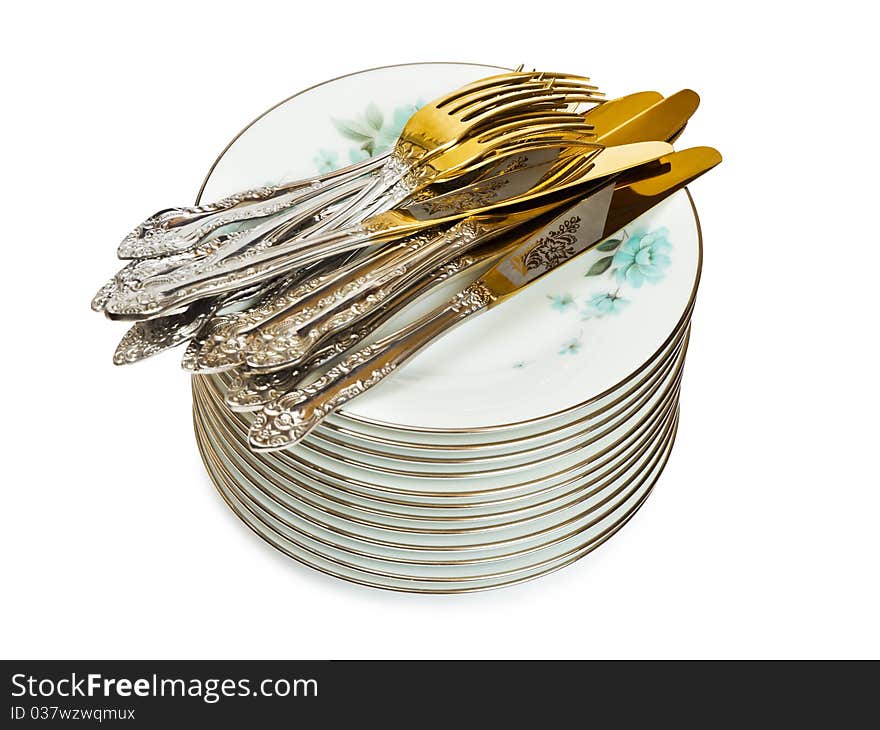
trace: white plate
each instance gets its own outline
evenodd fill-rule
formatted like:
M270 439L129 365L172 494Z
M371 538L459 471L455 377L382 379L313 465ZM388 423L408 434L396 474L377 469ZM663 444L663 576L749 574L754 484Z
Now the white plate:
M683 365L685 351L679 352L662 365L643 386L599 411L564 426L539 439L529 439L524 446L487 454L481 451L474 455L471 450L461 449L452 453L446 452L439 458L417 458L398 453L366 449L346 439L327 440L322 438L312 438L286 451L290 456L307 464L314 464L316 455L339 463L337 470L341 475L347 474L346 463L375 472L419 476L469 474L483 476L521 470L530 465L552 466L555 460L567 453L589 446L598 435L610 429L613 423L625 423L630 415L654 393L659 393L673 381ZM231 431L230 437L241 449L246 449L247 430L252 418L249 414L232 414L225 407L217 392L205 387L212 409ZM251 456L256 463L265 462L268 458L265 454L257 453Z
M481 564L478 569L455 566L431 569L429 576L425 570L418 574L397 563L359 558L351 553L330 548L324 543L307 538L291 530L253 502L235 486L228 484L208 463L208 469L220 493L244 523L277 549L291 557L324 573L363 585L401 591L441 593L454 593L489 589L525 581L563 567L585 556L621 528L642 504L662 471L672 443L673 433L659 462L644 474L604 510L594 512L592 517L556 537L552 544L503 563Z
M682 319L695 293L700 267L700 242L695 211L686 192L681 191L625 229L629 237L615 253L612 265L600 275L586 276L594 265L611 254L592 250L556 270L494 310L462 326L421 353L391 378L351 403L339 416L341 421L387 424L389 428L433 431L491 429L550 416L575 407L620 384L655 354ZM253 185L300 178L313 173L325 160L347 163L345 149L355 146L342 135L333 121L366 118L368 105L380 112L385 129L376 130L375 151L393 137L393 127L403 119L407 108L498 69L458 64L413 64L362 72L309 89L265 113L230 144L208 176L200 199L209 200ZM632 259L635 251L649 247L656 263L645 267Z
M417 532L369 525L338 517L306 506L279 492L274 484L258 483L236 478L236 484L251 501L297 534L314 538L343 551L350 551L364 558L394 562L443 566L451 562L467 561L472 564L509 560L527 551L538 549L604 510L629 487L651 471L652 465L658 458L671 431L672 420L668 420L659 436L634 458L590 488L549 508L539 508L517 519L460 532L435 533L422 526ZM230 468L230 463L221 455L224 468Z
M643 422L651 418L661 406L677 395L676 383L670 374L656 390L644 393L633 402L612 413L587 434L547 457L518 465L504 467L469 465L466 470L453 469L426 473L344 462L332 454L322 454L302 446L273 455L261 455L251 461L257 465L282 464L288 473L310 478L319 485L323 483L343 487L354 485L360 489L395 495L418 495L434 499L437 495L448 498L477 494L519 493L530 491L550 482L563 480L574 470L583 468L606 449L615 445ZM221 421L225 413L222 409L218 409ZM239 442L239 450L246 450Z
M354 449L373 450L390 458L405 461L424 459L458 459L463 457L478 460L504 457L553 443L589 423L639 392L656 379L661 371L669 367L670 362L683 357L688 342L689 315L655 356L624 382L589 401L559 415L504 428L476 432L452 431L440 433L427 431L391 429L385 426L347 419L327 418L302 443L307 444L343 443ZM221 400L227 390L226 375L205 375L205 382ZM247 413L235 413L233 418L248 426L254 415Z
M674 399L644 422L636 424L622 439L592 456L588 463L565 474L563 478L532 485L529 491L519 490L515 496L494 497L482 503L450 504L419 504L351 489L350 485L315 479L291 471L279 463L252 459L229 441L227 433L207 408L199 407L196 421L217 454L224 456L231 467L235 481L246 491L260 490L290 509L303 511L320 519L326 517L342 519L346 530L360 525L393 532L414 533L430 532L440 535L465 535L537 518L568 503L586 490L594 489L611 475L625 469L659 437L677 403ZM464 541L463 536L451 542Z

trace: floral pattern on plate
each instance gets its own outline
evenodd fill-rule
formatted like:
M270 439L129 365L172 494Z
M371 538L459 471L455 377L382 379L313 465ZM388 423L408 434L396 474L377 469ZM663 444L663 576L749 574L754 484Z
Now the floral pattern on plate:
M672 245L668 239L669 232L666 226L654 229L636 228L630 234L624 229L618 237L606 240L596 247L596 251L607 254L594 262L583 276L588 279L607 279L615 285L603 291L595 291L583 297L577 297L570 292L547 295L551 308L561 314L578 311L580 320L585 321L619 314L627 309L631 303L636 290L646 283L655 284L663 280L666 269L671 265ZM578 355L584 346L582 331L578 336L570 338L562 343L558 355ZM514 369L524 369L524 360L513 364ZM578 310L579 300L582 304Z
M369 103L363 112L355 117L347 119L332 119L332 124L342 137L357 144L347 149L347 160L343 161L338 150L322 148L312 160L319 173L328 173L344 165L357 163L388 150L395 144L407 121L424 103L420 101L413 104L398 106L387 115L373 102Z

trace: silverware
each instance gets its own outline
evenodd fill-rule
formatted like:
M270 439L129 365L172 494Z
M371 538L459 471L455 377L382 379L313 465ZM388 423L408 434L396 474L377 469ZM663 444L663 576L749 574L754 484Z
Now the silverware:
M357 294L358 287L346 267L335 272L334 276L322 276L305 287L301 282L294 285L297 291L290 289L277 292L274 297L257 308L242 314L237 322L231 321L220 331L206 341L205 347L199 357L199 368L206 371L212 371L239 364L242 358L235 355L234 342L225 343L223 338L232 340L235 336L251 330L263 323L276 318L302 302L298 297L305 296L313 301L323 301L323 306L327 305L326 292L334 288L344 287L351 296ZM528 189L543 173L551 162L539 152L526 156L536 163L532 166L524 162L527 171L521 166L515 167L517 183L506 189L513 193L518 192L524 184ZM400 247L416 248L431 237L427 232L405 238ZM506 181L510 170L502 167L497 177ZM474 188L484 183L493 186L493 177L486 181L475 183ZM363 258L357 258L354 263L358 266L363 266ZM316 306L314 310L317 315L322 308ZM434 199L441 200L446 196L441 195ZM371 283L365 279L361 283L366 284ZM472 194L469 199L475 200Z
M110 301L121 296L129 296L141 289L147 280L154 277L167 274L195 260L206 260L228 241L230 236L234 237L236 233L232 233L215 237L203 242L195 248L176 254L166 256L134 260L125 265L120 271L104 284L92 299L91 307L94 311L105 312Z
M417 236L396 245L394 249L363 261L337 283L325 287L293 306L289 316L277 317L247 336L236 340L247 352L235 358L228 357L228 364L238 364L242 358L253 369L270 370L294 366L341 327L351 324L382 305L397 288L404 287L436 266L472 248L523 223L530 217L538 217L545 211L533 210L526 214L519 213L470 217L432 236ZM619 144L666 139L675 136L698 107L699 99L691 90L685 90L653 104L625 120L609 120L608 129L596 123L597 143L604 144L609 141ZM522 190L514 190L511 195L521 194ZM228 356L232 354L232 348L226 350ZM484 203L495 202L487 198Z
M115 318L134 319L149 318L209 296L214 296L285 274L330 256L353 252L380 242L386 242L416 233L444 222L454 222L468 215L532 206L557 194L570 196L594 181L655 160L671 151L671 146L661 142L649 142L608 148L576 157L549 179L543 181L526 194L507 201L430 220L418 219L410 209L399 209L375 216L356 227L305 242L297 240L279 244L249 255L242 261L233 256L185 285L145 287L134 295L113 298L108 302L106 311Z
M440 265L415 285L398 292L382 307L363 320L339 329L331 339L302 363L292 367L269 371L256 371L246 367L239 367L231 370L232 380L226 393L225 401L233 411L246 411L255 410L296 387L304 378L321 367L331 367L350 350L364 342L381 327L397 315L408 305L451 278L475 269L489 262L497 253L495 248L490 246L460 256L450 262Z
M497 135L497 128L503 121L515 119L516 125L508 130L512 142L520 138L524 128L551 116L554 109L563 110L562 114L574 124L579 124L579 116L568 111L572 104L598 101L602 97L586 78L571 75L530 72L513 72L486 78L465 86L421 108L408 120L393 151L372 178L371 185L351 202L346 211L369 206L380 194L396 186L395 195L405 197L415 192L429 179L445 179L465 171L472 165L486 160L483 156L468 161L465 143L488 131ZM189 239L165 235L160 221L159 227L140 226L122 241L117 252L120 258L142 258L178 252ZM233 196L231 208L243 202Z
M374 211L376 206L363 205L363 196L351 196L355 176L368 168L364 167L335 176L335 190L309 198L308 204L290 205L295 200L301 202L300 190L314 187L315 180L271 190L249 191L202 208L161 212L134 231L123 243L119 253L125 256L180 252L163 259L156 257L127 267L99 291L92 303L93 309L103 309L111 318L120 316L115 302L149 298L147 280L182 281L236 252L238 262L246 266L248 257L273 244L269 234L294 230L301 237L328 224L321 219L336 204L349 197L362 204L361 214ZM479 82L432 105L405 129L403 138L425 129L418 125L433 117L437 122L437 110L447 101L457 105L444 113L458 124L460 135L480 129L482 136L455 140L454 146L439 144L431 151L436 159L431 167L433 179L464 171L470 165L498 166L497 157L507 143L515 149L532 149L543 135L555 136L562 129L584 133L589 129L578 115L566 111L549 117L547 106L567 106L576 101L596 100L595 87L584 84L585 79L561 75L507 74L489 81ZM271 213L269 219L246 230L205 240L204 235L232 222L254 217ZM190 334L191 318L174 316L162 324L181 327L181 334ZM141 328L141 333L155 335L162 330L164 342L179 341L161 328ZM275 197L270 203L247 204L255 198ZM509 124L485 128L485 124L507 118ZM280 226L276 212L291 207ZM344 219L348 223L358 218L350 211ZM200 250L178 251L185 247L196 247ZM518 111L514 117L504 117L512 110Z
M368 314L389 298L389 278L365 277L361 279L365 286L372 280L368 296L362 292L352 304L351 297L359 292L349 286L348 304L337 296L336 314L329 313L323 317L319 326L309 330L309 337L298 336L292 340L292 322L287 322L286 335L273 326L274 337L257 339L258 343L268 343L263 347L251 347L250 364L254 367L284 368L306 357L309 350L332 335L333 331ZM604 130L596 140L602 142L613 135L614 141L630 141L620 134L628 125L645 133L661 134L664 108L680 111L669 117L669 126L680 124L697 107L698 99L693 92L680 92L665 101L655 92L643 92L604 103L590 112L596 129ZM220 299L211 302L217 306L193 305L193 311L174 314L137 324L123 337L114 356L115 364L128 364L153 355L184 342L194 335L219 305ZM211 255L212 250L184 253L163 259L133 262L122 272L129 275L125 285L129 287L139 286L143 278L153 274L163 266L170 268L194 258ZM208 352L199 362L199 370L214 370L239 364L244 356L233 347L221 347L222 333L216 333L205 342ZM411 241L404 249L413 254L408 261L396 261L392 278L395 286L403 286L400 274L410 269L409 280L437 263L426 246L420 247ZM474 228L460 226L455 239L459 247L469 238L477 239L466 232ZM497 189L491 177L485 184L493 195ZM449 238L448 234L434 239L436 253L438 243ZM539 153L534 164L540 173L542 159ZM222 332L229 332L235 323L229 320ZM324 304L334 301L334 297L324 296ZM441 202L448 196L440 195L432 200ZM417 261L423 262L420 269L412 270ZM236 338L233 343L241 346L243 338ZM682 98L689 94L692 100L682 103ZM443 208L438 204L430 213ZM133 276L135 272L142 272L140 277ZM552 160L552 156L545 156L545 160ZM424 242L425 236L416 236ZM287 340L287 346L279 348Z
M179 287L203 274L231 262L235 266L247 266L252 257L277 243L276 237L287 224L297 223L296 239L307 239L321 223L320 217L327 199L315 198L287 213L286 224L280 225L276 217L255 224L244 230L217 232L202 240L196 248L173 255L140 260L124 268L116 278L103 287L93 301L93 308L104 312L109 318L132 318L118 315L119 302L141 297L150 290L160 286ZM514 176L520 188L537 178L549 165L539 153L534 151L528 155L516 155L513 160L502 159L497 166L497 178L507 183ZM436 210L427 208L435 198L417 204L425 218L436 217L444 201L454 198L459 206L475 202L480 195L487 203L490 199L475 190L484 185L493 185L495 177L484 182L480 179L460 192L437 196ZM126 276L130 267L146 267L147 276ZM581 141L579 135L565 139L567 148L577 149ZM360 210L355 217L358 222L369 215L370 210ZM558 137L551 140L557 157L561 149ZM505 188L509 195L518 189L516 184Z
M301 308L288 291L281 291L270 301L242 315L236 320L230 320L205 341L198 355L191 353L194 366L197 357L200 371L215 371L241 364L244 356L241 350L245 340L237 336L254 329L261 324L277 319L294 307ZM605 102L587 111L585 116L597 131L614 132L647 110L656 107L664 98L657 92L647 91L632 94ZM510 179L504 174L512 171L505 165L499 164L478 178L472 191L465 189L452 193L467 204L493 202L497 190L504 186L506 195L519 194L535 181L524 175L519 175L520 185L525 182L526 187L518 189L517 185L510 187ZM550 163L557 155L547 155L547 151L536 151L522 157L535 161L535 171L540 175L539 163L543 162L542 153ZM450 196L439 194L429 201L435 208L427 210L428 216L449 206L443 202ZM429 235L422 232L399 244L407 248L418 247ZM687 109L676 115L679 120L686 119L694 109ZM321 283L325 291L335 283L326 278ZM352 296L360 292L349 284L348 290ZM384 300L384 296L374 297L372 301ZM481 192L480 185L487 191L488 195ZM317 289L309 293L317 297ZM524 158L519 168L527 164ZM317 317L320 308L314 308ZM493 179L494 172L500 176ZM662 138L662 132L658 132L658 137ZM658 113L653 110L654 119Z
M143 258L176 253L191 248L207 235L230 224L275 215L318 195L342 189L355 193L368 183L367 174L382 166L390 153L383 154L323 175L274 186L268 185L236 193L214 202L197 206L166 209L155 213L126 235L119 248L122 258Z
M203 300L179 313L135 323L125 334L120 341L113 356L113 362L117 365L131 364L177 346L193 337L215 313L220 303L220 300Z
M430 180L447 178L454 173L462 174L469 168L486 164L492 169L505 154L533 148L548 141L558 140L561 132L585 135L590 131L581 116L567 111L552 112L547 105L566 106L578 101L595 100L594 88L571 76L559 82L551 78L549 84L558 84L548 95L548 83L531 81L529 74L514 74L480 85L478 94L458 100L455 111L446 112L448 133L453 127L460 135L474 132L474 137L457 140L453 146L440 144L432 151ZM351 224L378 208L360 195L349 195L355 188L343 187L312 198L306 204L294 206L282 216L275 215L237 236L231 236L204 262L197 257L176 270L176 279L182 281L200 268L208 268L219 259L246 249L244 257L291 234L302 238L328 226L335 219ZM120 254L124 256L154 256L180 250L179 230L167 234L179 237L174 245L162 238L167 231L150 229L156 234L146 241L139 227L123 244ZM207 229L229 221L231 217L221 217L206 228L198 222L183 227L188 235L185 244L195 246ZM275 213L299 194L289 194L282 203L273 202L270 212ZM411 126L418 131L421 115L416 113ZM429 118L437 109L430 106L423 111ZM338 208L349 211L342 219L337 214ZM485 126L506 119L508 124ZM511 79L521 82L510 90ZM527 111L540 105L541 113ZM102 293L101 302L108 299L107 293ZM242 217L237 210L233 218ZM505 117L515 111L515 117Z
M278 223L271 220L267 223L251 222L250 227L231 231L229 226L203 238L197 245L178 253L133 260L126 265L98 291L92 301L92 310L103 312L112 318L112 312L107 312L108 302L120 297L129 296L150 285L150 281L160 277L164 280L185 280L188 275L221 260L232 252L237 252L246 247L248 252L242 255L242 260L270 245L271 241L263 239L247 245L244 241L247 235L257 235L261 231L271 231ZM302 202L293 212L304 222L312 221L315 215L325 208L326 199L321 199L316 202L314 198ZM308 231L307 225L303 233Z
M124 334L117 346L113 359L114 364L123 365L135 363L181 344L196 336L206 328L218 311L233 307L247 306L251 300L265 293L267 287L259 286L236 291L228 296L202 300L181 311L164 316L137 322ZM281 282L272 282L269 287L278 286Z
M322 188L329 183L345 181L369 171L382 164L391 153L386 154L323 176L272 187L265 187L233 195L214 203L188 208L179 208L161 211L145 221L127 238L138 239L147 236L149 231L157 232L192 224L197 221L216 230L226 211L243 205L242 201L270 199L278 195L296 190L311 191ZM194 260L202 259L215 252L224 241L214 238L203 242L196 248L162 257L154 257L130 263L102 287L91 303L95 311L103 311L109 299L120 291L132 291L140 288L145 280L174 270ZM663 98L658 92L639 92L597 105L586 112L594 125L598 124L604 129L612 129ZM498 162L495 169L490 169L485 175L490 176L495 172L502 172L503 164ZM176 244L169 244L169 248L177 248ZM443 195L437 198L442 202Z
M231 262L238 265L254 252L285 243L291 248L291 241L298 241L304 247L317 238L320 231L329 227L338 231L340 222L352 227L365 219L388 209L390 200L380 202L361 201L362 205L354 208L342 219L336 215L337 209L348 206L359 197L342 194L331 199L317 197L279 217L272 217L231 238L219 249L209 257L198 259L167 274L148 280L144 286L176 285L182 286L215 268ZM544 131L539 133L521 129L516 133L531 135L528 151L540 149L569 150L585 147L595 148L595 144L585 139L583 130L564 130L560 124L549 130L546 124ZM509 170L519 172L523 169L532 169L525 154L525 146L519 145L500 154L495 163L501 167L500 176ZM441 210L442 201L434 202L433 198L427 202L416 203L413 207L419 216L426 219L442 217L435 212L434 208ZM443 200L454 199L459 207L468 200L474 184L470 184L459 193L448 194ZM497 142L500 147L504 144L502 140ZM464 142L461 148L468 148ZM484 183L476 183L482 188Z
M703 147L670 154L661 160L666 172L615 191L612 182L569 208L541 230L525 237L517 237L508 250L487 273L461 291L447 303L392 334L349 355L314 381L269 403L256 415L249 434L249 444L256 450L275 450L285 448L299 441L329 414L380 382L432 341L468 318L499 304L542 275L581 253L651 208L658 202L719 163L721 157L714 149Z

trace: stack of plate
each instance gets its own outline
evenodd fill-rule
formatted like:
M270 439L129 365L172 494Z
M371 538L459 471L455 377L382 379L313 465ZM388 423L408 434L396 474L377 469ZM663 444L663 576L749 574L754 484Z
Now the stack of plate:
M194 417L200 451L211 478L228 504L251 529L279 550L316 569L353 582L395 590L438 593L474 591L521 582L568 565L596 548L624 525L649 495L669 455L677 428L679 388L702 259L697 214L686 190L673 196L605 243L551 272L502 305L460 327L418 355L399 372L328 419L299 446L270 454L250 451L246 437L252 414L230 412L223 400L228 380L223 374L193 377ZM486 66L418 64L366 72L325 84L277 106L241 134L216 164L202 192L206 200L271 179L304 177L342 152L280 134L288 122L334 131L329 119L351 119L356 113L344 107L364 101L387 119L406 99L430 98L487 73ZM273 149L288 168L281 170L253 151ZM644 269L638 250L653 247L650 269ZM438 292L418 307L429 307L448 292Z

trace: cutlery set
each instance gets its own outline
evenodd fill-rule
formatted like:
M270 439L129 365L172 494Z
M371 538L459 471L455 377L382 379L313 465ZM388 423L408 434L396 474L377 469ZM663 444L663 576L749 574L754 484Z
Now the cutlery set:
M305 173L289 182L261 184L258 176L216 163L211 174L233 192L211 203L161 210L136 227L117 248L126 265L93 297L92 309L131 323L114 354L114 363L128 364L184 344L183 367L193 375L194 425L204 463L221 496L251 529L280 551L327 574L374 587L421 592L462 592L518 583L567 565L591 551L622 527L646 498L667 460L678 422L678 398L703 245L687 185L721 161L713 148L673 149L700 100L694 92L641 92L609 100L584 76L453 64L416 64L369 71L330 82L320 92L341 110L356 96L370 94L364 123L343 125L316 106L314 89L269 111L276 120L321 116L353 140L384 124L383 106L433 94L437 97L408 117L392 147L333 170L308 173L309 139L287 152ZM249 127L223 155L233 155L252 140L270 146L277 123Z

